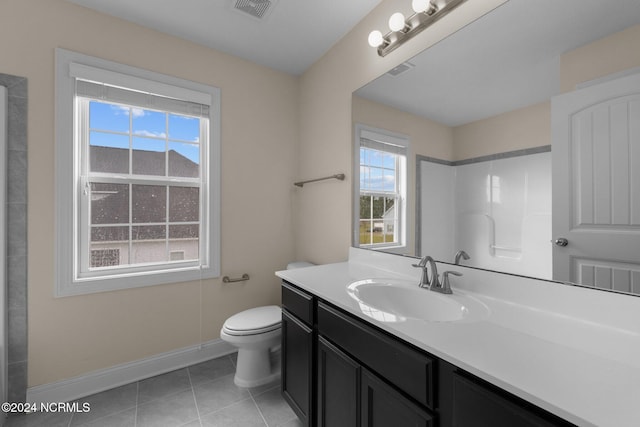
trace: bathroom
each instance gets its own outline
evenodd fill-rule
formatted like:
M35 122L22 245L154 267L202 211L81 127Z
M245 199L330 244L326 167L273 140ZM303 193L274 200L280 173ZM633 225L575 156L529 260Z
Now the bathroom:
M347 260L352 242L353 141L352 92L506 2L499 0L466 3L449 16L386 57L380 57L365 41L372 28L383 28L390 14L400 9L410 14L410 1L392 0L362 2L371 10L324 55L302 72L288 73L175 37L63 0L7 0L0 7L1 48L0 73L21 79L8 88L24 130L9 150L24 177L9 192L9 204L23 221L11 227L14 236L9 241L10 261L23 269L12 282L16 303L9 302L9 384L13 381L14 401L24 402L28 394L63 391L51 398L55 401L87 395L106 389L102 379L114 387L125 383L118 375L139 379L184 363L180 358L182 350L196 361L217 356L221 326L229 316L251 307L280 304L280 280L273 274L295 259L324 264ZM56 199L55 52L56 47L221 88L220 277L193 278L185 282L61 297L55 296L56 256ZM639 66L640 60L634 50L620 61L606 60L579 69L571 84ZM407 247L415 248L414 200L407 205ZM346 173L346 181L332 180L296 187L294 182L337 174ZM436 147L420 149L413 143L413 155L440 157ZM130 367L145 360L143 375L112 367ZM239 278L247 272L251 280L224 284L221 277Z

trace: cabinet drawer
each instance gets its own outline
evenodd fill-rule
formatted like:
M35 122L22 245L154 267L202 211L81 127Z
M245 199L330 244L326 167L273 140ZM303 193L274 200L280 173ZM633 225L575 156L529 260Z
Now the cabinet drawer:
M282 306L291 313L307 324L312 326L314 323L313 296L310 294L286 282L282 282Z
M567 422L547 413L526 403L518 404L513 399L509 399L498 393L457 373L453 373L453 425L459 427L476 427L480 426L503 427L567 427L573 425Z
M318 332L332 341L362 363L419 402L432 409L434 405L433 378L434 360L403 343L393 339L355 319L323 303L318 303Z

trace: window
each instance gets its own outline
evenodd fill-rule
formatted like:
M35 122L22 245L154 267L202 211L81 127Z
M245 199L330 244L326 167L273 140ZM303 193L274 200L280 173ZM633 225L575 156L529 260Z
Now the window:
M406 165L407 139L387 132L358 125L356 129L356 167L359 172L359 180L356 184L358 197L354 207L355 216L354 221L354 246L374 248L382 248L399 247L405 244Z
M56 147L57 229L57 295L68 295L192 280L219 275L219 92L214 88L58 49L57 54L57 143Z

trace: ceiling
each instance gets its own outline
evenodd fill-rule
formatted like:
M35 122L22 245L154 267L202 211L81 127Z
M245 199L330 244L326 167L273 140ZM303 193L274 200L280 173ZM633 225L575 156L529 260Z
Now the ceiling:
M73 3L206 46L293 75L300 75L326 52L378 4L382 0L318 0L314 1L292 0L270 0L272 5L261 20L233 8L238 0L67 0ZM244 3L258 4L265 0L249 0ZM367 47L365 39L362 46Z
M559 93L559 59L561 54L636 24L640 23L640 2L636 0L510 0L493 11L410 60L415 67L395 77L386 74L355 92L359 96L451 126L456 126L545 101Z

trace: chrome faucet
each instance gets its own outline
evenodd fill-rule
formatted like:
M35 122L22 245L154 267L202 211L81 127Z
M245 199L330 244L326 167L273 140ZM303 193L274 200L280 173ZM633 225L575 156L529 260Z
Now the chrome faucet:
M417 265L413 263L413 266L422 269L422 274L420 282L418 285L420 287L427 288L431 290L435 290L434 288L440 287L436 263L432 257L427 255L423 257ZM428 263L431 270L431 277L428 276L427 271L427 265Z
M422 288L430 288L430 284L431 282L428 276L427 267L427 263L429 260L434 261L430 256L426 256L422 258L418 264L412 264L412 266L417 268L421 268L421 278L418 286Z
M450 286L449 278L449 274L451 274L457 276L461 276L464 274L454 271L445 271L443 274L443 282L441 287L436 289L431 289L445 294L451 294L453 293Z
M463 258L464 260L468 260L471 258L470 257L464 250L460 250L455 254L454 263L454 264L459 265L460 263L460 258Z
M443 284L440 283L435 260L430 256L424 256L418 264L411 264L415 267L423 269L420 282L417 286L437 292L447 294L452 294L449 279L449 273L458 276L462 276L461 273L453 271L446 271L443 275ZM427 265L428 263L431 270L431 277L429 278L427 271Z

